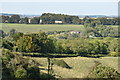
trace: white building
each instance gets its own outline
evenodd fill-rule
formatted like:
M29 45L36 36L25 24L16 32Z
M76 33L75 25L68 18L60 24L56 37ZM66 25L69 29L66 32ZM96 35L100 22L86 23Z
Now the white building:
M28 19L28 22L31 23L31 19Z
M42 20L40 18L40 23L42 23Z
M64 22L60 21L55 21L56 24L62 24Z
M74 34L80 34L82 32L76 31L72 31L69 33Z

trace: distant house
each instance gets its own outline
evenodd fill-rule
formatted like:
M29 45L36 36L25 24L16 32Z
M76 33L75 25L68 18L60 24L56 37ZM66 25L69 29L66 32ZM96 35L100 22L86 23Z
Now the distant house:
M78 18L81 19L85 19L83 18Z
M74 34L80 34L82 32L76 31L72 31L69 33Z
M89 38L97 38L95 36L89 35Z
M28 19L28 22L31 23L31 19Z
M5 20L5 23L8 23L8 20Z
M115 19L113 18L106 18L109 19Z
M40 18L40 23L42 23L42 20Z
M55 24L62 24L64 22L60 21L55 21Z

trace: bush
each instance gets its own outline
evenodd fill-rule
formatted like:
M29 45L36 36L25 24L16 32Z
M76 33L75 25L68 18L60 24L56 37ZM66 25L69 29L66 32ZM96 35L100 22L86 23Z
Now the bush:
M37 62L35 62L35 61L28 58L23 58L23 56L15 52L14 53L9 51L10 50L3 49L2 52L3 56L2 54L2 70L3 74L2 72L3 79L6 78L39 78L40 74L39 68Z
M89 74L89 77L100 78L110 78L112 79L116 78L120 78L120 73L119 73L113 68L107 66L103 66L100 62L96 61L93 62L95 62L95 66L94 66L92 71L90 72L93 74Z
M14 45L10 42L4 39L2 39L2 47L7 49L12 50Z
M56 65L61 67L70 69L71 67L63 60L53 60L53 65Z
M26 78L27 76L27 71L23 68L18 68L15 73L15 77L18 78Z
M39 68L36 66L31 65L33 66L28 66L27 70L27 74L28 78L32 78L30 79L35 78L40 78L40 75Z
M120 56L117 54L120 52L110 52L112 53L108 54L108 56L116 57Z
M84 55L79 55L81 56L94 58L104 57L108 55L104 54L82 54Z
M98 65L98 66L94 68L93 73L97 76L95 77L102 78L120 78L120 74L114 69L113 68L101 65Z

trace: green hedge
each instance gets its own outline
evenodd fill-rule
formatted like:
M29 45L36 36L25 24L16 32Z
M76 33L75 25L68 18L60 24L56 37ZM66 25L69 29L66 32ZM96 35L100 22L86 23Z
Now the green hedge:
M24 57L25 56L38 57L52 57L56 58L65 57L77 57L79 55L75 54L61 54L49 53L22 53Z

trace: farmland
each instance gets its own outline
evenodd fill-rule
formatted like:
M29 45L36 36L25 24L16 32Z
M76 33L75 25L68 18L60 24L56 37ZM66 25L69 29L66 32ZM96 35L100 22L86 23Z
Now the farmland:
M6 23L2 23L1 26L3 27L1 27L5 32L9 32L11 29L15 29L20 32L26 33L27 32L39 32L41 30L46 32L47 31L61 31L74 30L81 31L85 30L85 29L83 25L79 25L67 24L60 24L62 25L58 24L60 25L56 24L42 24L44 25L40 24L18 24ZM110 25L110 27L119 27L116 25Z
M59 25L54 24L52 25L53 24L46 25L48 24L43 25L37 24L13 24L7 23L9 24L5 23L2 23L2 29L6 32L8 32L12 29L16 29L17 31L26 33L27 32L39 32L40 30L45 31L61 31L74 30L78 30L79 31L84 30L84 29L83 25L69 25L65 24L67 25L61 25L63 24Z

